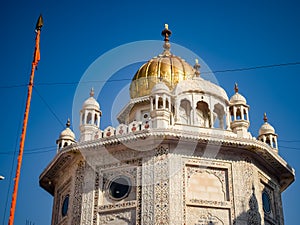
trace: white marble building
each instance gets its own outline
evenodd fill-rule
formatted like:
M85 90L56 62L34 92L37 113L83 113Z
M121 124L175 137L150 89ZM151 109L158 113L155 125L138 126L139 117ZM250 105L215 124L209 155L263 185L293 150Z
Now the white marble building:
M169 37L171 33L167 27L162 33L165 38L163 53L151 59L136 72L130 87L131 99L118 116L120 126L101 129L100 120L102 115L99 104L95 98L92 90L89 97L83 104L80 114L80 137L76 140L68 122L67 127L60 135L57 141L58 150L55 157L40 176L40 185L54 197L52 217L52 225L97 225L150 224L221 225L276 225L284 225L281 193L294 181L295 171L278 155L277 135L274 129L267 121L266 114L258 136L254 138L248 130L250 124L249 113L249 106L235 84L235 94L229 99L223 88L201 78L198 61L193 67L179 57L174 55L170 51Z

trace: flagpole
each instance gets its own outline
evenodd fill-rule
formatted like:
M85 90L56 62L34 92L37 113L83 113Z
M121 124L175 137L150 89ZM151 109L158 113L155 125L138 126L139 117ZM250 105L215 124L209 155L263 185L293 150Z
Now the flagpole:
M16 175L14 181L14 187L10 211L10 215L8 225L13 225L14 223L15 210L16 206L17 197L20 174L22 161L24 149L25 139L26 135L28 118L30 109L30 105L31 101L33 85L34 78L34 74L37 67L38 62L40 59L40 51L39 47L40 37L41 28L43 25L43 20L41 15L40 15L37 22L35 31L36 33L35 46L35 50L32 64L30 77L28 85L28 90L26 104L23 122L22 132L20 140L18 159L17 164Z

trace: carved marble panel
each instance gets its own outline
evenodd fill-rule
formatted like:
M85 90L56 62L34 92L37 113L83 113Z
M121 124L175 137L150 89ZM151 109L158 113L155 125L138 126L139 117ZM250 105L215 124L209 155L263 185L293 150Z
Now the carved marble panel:
M136 223L136 219L135 221L136 216L136 212L135 209L130 209L132 210L126 210L118 211L110 213L104 214L100 214L99 219L99 225L135 225Z
M141 159L132 159L128 160L120 161L116 163L101 165L96 168L96 174L99 174L96 176L95 189L95 197L94 201L98 203L94 205L94 211L93 224L140 224L141 220L141 195L142 191L141 182ZM119 200L115 199L110 196L109 188L112 180L119 177L126 177L130 183L130 191L126 197ZM118 211L121 214L126 211L126 215L131 215L121 219L117 215ZM115 219L110 219L114 217L115 214ZM131 213L133 209L135 212ZM124 154L125 152L121 153Z
M230 217L230 210L228 209L207 208L197 207L187 207L187 220L186 225L229 225L231 224Z
M203 218L211 218L212 224L231 224L235 216L233 191L232 170L231 163L218 160L214 160L202 159L193 157L193 158L186 159L184 171L184 182L183 180L184 190L185 218L186 224L205 224L206 219L188 219L192 216L188 213L196 211L202 212L204 208L212 210L202 214Z
M82 193L84 178L84 172L85 164L84 162L80 162L78 165L78 167L75 174L75 184L73 197L72 214L72 220L71 224L74 225L80 225L81 223L81 219L82 201Z

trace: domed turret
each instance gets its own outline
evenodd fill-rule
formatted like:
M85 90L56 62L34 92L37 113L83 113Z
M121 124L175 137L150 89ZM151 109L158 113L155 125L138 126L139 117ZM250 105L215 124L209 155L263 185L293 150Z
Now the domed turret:
M243 96L239 93L238 92L238 87L236 83L235 88L235 94L230 98L230 102L232 105L241 104L246 105L247 102L246 101L245 97Z
M99 110L100 108L100 106L96 99L94 97L94 92L93 87L90 92L90 97L84 101L82 108L85 109L90 109Z
M268 119L266 113L264 113L264 123L261 127L259 131L259 134L258 139L263 142L266 143L272 147L272 148L277 149L278 149L277 138L277 134L275 133L275 129L268 123Z
M160 81L160 82L156 84L153 88L151 92L151 94L162 93L168 93L168 94L170 93L170 89L168 87L164 82Z
M230 128L231 128L233 132L237 133L238 136L248 138L251 136L248 131L249 125L250 125L249 118L249 107L247 104L245 97L238 93L238 86L236 83L234 89L235 90L235 94L230 98L230 105L229 109L231 117Z
M190 77L193 77L195 73L195 69L181 58L170 53L170 48L169 37L171 34L171 32L166 24L165 30L161 34L165 36L164 50L163 53L151 59L146 63L140 67L133 78L130 87L130 98L136 98L148 95L150 94L153 87L160 82L160 77L172 92L177 83Z
M73 143L75 143L75 135L71 129L70 128L70 119L68 119L66 125L66 129L61 132L59 137L57 141L56 142L57 146L57 150L59 150Z
M152 126L155 128L167 128L169 124L170 126L171 120L170 116L171 112L171 100L170 91L169 89L164 82L160 81L160 82L156 84L153 88L151 92L150 101L150 114L152 122Z
M90 96L83 104L82 109L80 112L80 131L81 135L80 140L83 141L91 140L94 133L99 130L100 124L100 118L102 114L99 103L97 101L94 97L94 92L93 87L90 92Z

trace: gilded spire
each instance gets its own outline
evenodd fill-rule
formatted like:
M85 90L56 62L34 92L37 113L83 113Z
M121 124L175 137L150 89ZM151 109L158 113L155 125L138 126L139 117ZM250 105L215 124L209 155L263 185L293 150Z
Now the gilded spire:
M94 97L94 88L91 88L90 93L90 97Z
M164 35L164 40L165 42L163 46L164 48L164 52L162 53L166 55L170 54L170 48L169 37L170 37L172 33L171 30L169 30L168 24L165 24L165 29L161 32L163 33L161 33L163 37Z
M69 128L71 124L70 123L70 118L67 119L66 127Z
M201 67L198 60L199 59L195 59L195 66L194 64L195 73L196 77L200 77L200 67Z
M238 85L236 82L234 88L236 94L239 90Z
M264 122L267 122L268 120L266 113L264 113L264 119L263 117Z

